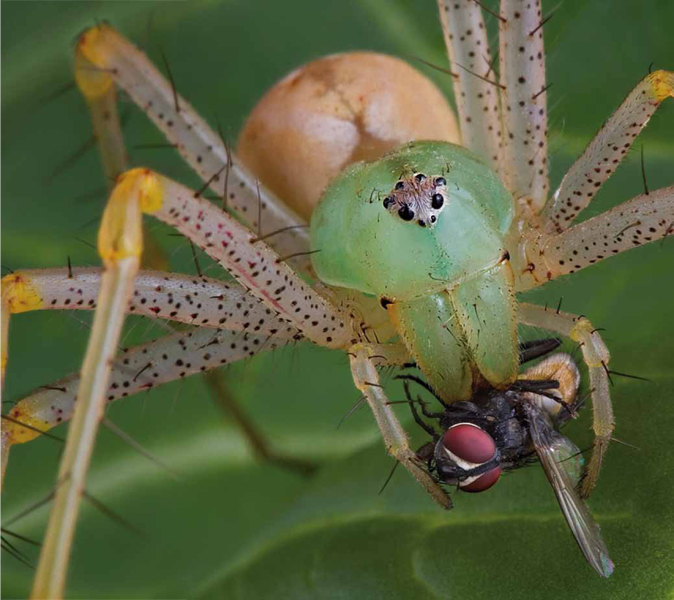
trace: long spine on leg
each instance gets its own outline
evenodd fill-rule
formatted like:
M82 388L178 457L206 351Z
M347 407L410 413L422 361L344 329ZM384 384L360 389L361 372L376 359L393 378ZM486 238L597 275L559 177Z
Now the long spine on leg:
M100 25L83 33L79 42L80 53L91 63L109 73L114 80L148 116L192 167L219 197L225 197L225 203L256 232L264 227L263 233L293 227L270 240L281 254L288 254L307 250L309 245L308 230L298 226L304 225L304 221L261 185L226 148L223 141L196 112L172 87L142 52L107 25ZM260 225L258 215L263 219Z
M463 145L482 157L496 170L498 163L498 152L501 145L501 128L498 98L498 90L491 64L491 57L481 10L478 4L472 0L438 0L439 10L445 41L454 78L453 85L458 111Z
M503 158L500 162L500 174L507 188L515 197L520 213L536 214L541 210L546 200L548 191L546 86L545 79L545 57L543 39L543 20L540 0L502 0L500 11L500 63L501 103L503 119Z
M649 74L636 86L616 111L606 122L565 176L542 215L546 231L560 233L569 227L574 219L586 208L603 183L614 173L632 145L636 137L647 124L660 103L668 97L674 97L674 72L660 70Z
M106 208L99 233L98 246L106 268L103 279L93 326L83 365L76 407L59 469L54 502L46 532L31 596L35 598L59 598L63 596L69 559L80 503L100 421L105 405L105 396L113 359L121 331L135 275L139 267L142 248L142 211L152 211L157 205L162 193L156 178L147 172L137 169L120 177Z

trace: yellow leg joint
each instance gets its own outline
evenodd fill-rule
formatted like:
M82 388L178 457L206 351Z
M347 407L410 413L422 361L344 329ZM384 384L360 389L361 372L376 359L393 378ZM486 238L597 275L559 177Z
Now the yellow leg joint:
M80 90L87 99L95 99L107 93L113 85L113 80L106 63L107 38L117 35L110 27L105 25L101 25L86 30L80 36L78 40L75 55L75 80Z
M2 298L3 302L8 308L10 313L18 313L36 310L43 308L43 301L36 288L28 276L18 271L2 278Z
M581 318L571 330L569 336L573 341L578 342L582 342L584 335L582 334L591 334L593 330L592 326L589 320Z
M163 185L158 175L145 168L135 168L120 175L112 192L103 216L98 239L98 251L105 262L115 262L124 257L140 256L143 247L141 214L154 212L160 208L163 200Z
M610 359L610 354L602 339L588 319L581 318L570 332L569 337L574 341L580 343L583 348L584 359L587 366L591 368L606 367Z
M32 440L40 436L42 432L48 431L53 426L49 423L33 417L26 413L17 406L7 415L13 420L3 419L2 425L3 433L7 436L10 444L24 443Z
M652 92L655 98L659 102L661 102L668 97L674 97L674 72L662 70L651 72L647 77L652 88Z

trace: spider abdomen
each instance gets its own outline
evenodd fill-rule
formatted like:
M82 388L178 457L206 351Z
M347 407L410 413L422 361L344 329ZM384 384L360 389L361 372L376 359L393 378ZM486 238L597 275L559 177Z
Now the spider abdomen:
M251 113L239 137L238 154L264 183L307 220L328 183L348 165L361 160L373 160L409 141L431 139L459 143L460 136L454 115L443 95L430 80L400 59L372 52L349 52L320 58L293 71L269 90Z

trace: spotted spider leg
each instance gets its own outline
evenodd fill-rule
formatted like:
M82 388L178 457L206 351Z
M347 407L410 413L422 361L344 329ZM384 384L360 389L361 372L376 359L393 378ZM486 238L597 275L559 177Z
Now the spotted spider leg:
M209 278L140 270L133 283L134 289L127 308L127 313L135 313L155 319L160 318L201 327L220 329L285 340L299 340L303 336L296 328L278 318L275 312L235 282L225 283ZM20 270L4 277L2 281L3 335L6 335L11 315L36 310L93 310L97 307L103 273L100 268L74 269ZM35 415L48 410L30 394L16 405L8 416L20 423L3 423L3 475L10 446L19 441L12 430L22 422L42 430L45 421ZM7 359L7 337L3 343L3 362ZM165 347L170 351L173 344L167 338ZM50 387L60 390L63 386L58 382ZM48 421L52 426L61 421ZM47 396L45 402L53 404ZM178 338L173 345L181 343Z
M499 149L501 145L501 127L497 85L492 74L491 56L485 27L480 6L472 0L438 0L440 18L450 63L453 73L453 85L457 106L461 133L462 145L484 158L492 168L497 169Z
M601 186L615 171L627 153L637 136L647 124L660 103L668 97L674 97L674 72L659 70L648 74L630 93L620 106L601 128L580 157L573 164L541 214L543 228L548 234L560 233L569 227L573 221L588 205Z
M174 333L139 346L123 350L120 356L113 361L110 380L105 393L106 404L169 382L242 360L258 354L287 345L291 340L237 331L217 330L203 328ZM9 417L16 421L11 429L13 438L11 443L23 443L33 439L49 429L71 419L80 382L79 372L73 374L38 389L21 400L9 413Z
M665 237L674 232L674 186L636 197L606 212L570 228L556 236L531 238L524 247L529 260L526 272L545 274L543 278L521 277L516 291L524 291L559 276L572 273L613 255ZM596 483L603 457L607 449L613 427L613 421L608 384L608 366L609 354L599 336L586 319L564 314L557 315L535 306L520 304L520 320L525 323L546 328L570 337L581 344L584 359L590 371L595 439L592 457L587 468L581 491L586 498Z
M373 360L376 350L371 346L364 344L357 344L351 347L349 354L353 379L356 386L368 403L374 415L383 437L387 452L403 465L441 507L447 509L452 507L451 500L444 490L438 485L419 462L416 453L410 448L408 437L394 413L386 396Z
M224 283L210 278L142 271L136 276L127 312L204 327L204 333L194 337L192 333L175 334L125 352L114 364L106 398L108 402L183 377L246 358L264 349L271 349L302 338L298 330L277 318L274 312L234 282ZM65 269L21 270L3 278L3 300L7 306L7 314L43 309L96 309L102 278L102 269L91 268L74 271ZM79 385L80 374L74 374L47 386L41 387L18 402L8 414L9 420L3 427L3 459L7 458L10 445L32 440L42 432L70 419ZM212 329L227 330L223 335Z
M224 283L213 278L140 270L134 281L134 288L127 312L155 319L159 318L201 327L240 331L277 338L299 340L302 336L298 330L279 319L273 311L235 282ZM14 314L34 310L95 310L103 273L100 268L18 270L2 279L3 293L8 305L9 312Z
M501 0L499 20L500 88L503 120L502 151L503 157L499 164L499 174L507 189L513 194L518 212L527 215L538 213L546 202L548 190L546 86L545 81L545 56L543 38L543 20L540 0Z
M266 233L284 230L283 234L270 237L269 242L280 254L287 255L305 252L309 246L308 232L304 227L304 221L260 183L225 146L223 141L160 73L142 52L107 25L102 24L84 32L79 38L76 53L78 71L97 72L114 81L148 116L187 162L218 196L225 198L226 205L254 230L260 231L263 225ZM308 259L299 257L297 263L299 268L308 266Z
M520 278L516 291L524 291L561 276L573 273L614 255L663 238L674 233L674 186L669 186L631 199L601 214L574 226L555 236L534 237L528 241L525 250L528 265L526 271L534 277Z
M295 341L289 334L291 329L277 335L253 333L249 331L200 329L174 333L133 348L124 348L119 356L113 361L111 378L106 393L107 403L151 389L173 381L249 358L263 352L283 347ZM8 414L12 422L5 424L6 430L12 432L11 443L24 443L36 438L43 432L71 419L80 379L80 373L73 373L61 379L39 388L19 401ZM409 361L409 355L403 344L367 344L369 360L373 366L402 365Z
M174 227L206 252L255 296L277 313L279 317L293 324L315 344L335 348L344 348L351 344L352 333L348 319L339 308L318 293L298 276L272 248L232 217L207 200L197 196L194 192L178 183L156 174L163 192L162 206L154 212L153 216Z
M590 143L579 159L573 164L539 218L532 219L533 230L524 235L516 261L520 264L522 274L516 290L523 291L542 284L559 276L572 273L609 256L670 235L674 224L671 187L641 195L579 225L571 226L573 221L589 204L592 198L623 160L637 135L645 126L660 103L668 97L674 97L674 73L660 70L649 74L637 85Z
M519 303L519 321L524 324L553 331L571 339L579 344L584 361L589 371L593 412L593 422L594 440L593 451L581 485L581 496L587 498L595 485L599 474L604 454L608 448L614 425L613 411L609 391L609 366L610 354L599 333L585 317L547 309L533 304Z

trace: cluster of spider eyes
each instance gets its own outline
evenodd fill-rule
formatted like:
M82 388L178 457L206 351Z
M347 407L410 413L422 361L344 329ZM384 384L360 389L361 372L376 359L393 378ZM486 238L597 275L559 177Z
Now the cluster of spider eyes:
M383 205L389 212L397 214L403 221L412 221L416 219L417 223L422 227L432 226L437 222L438 214L446 202L446 179L442 177L436 177L431 180L424 173L415 173L412 178L399 180L395 185L391 193L384 198Z

